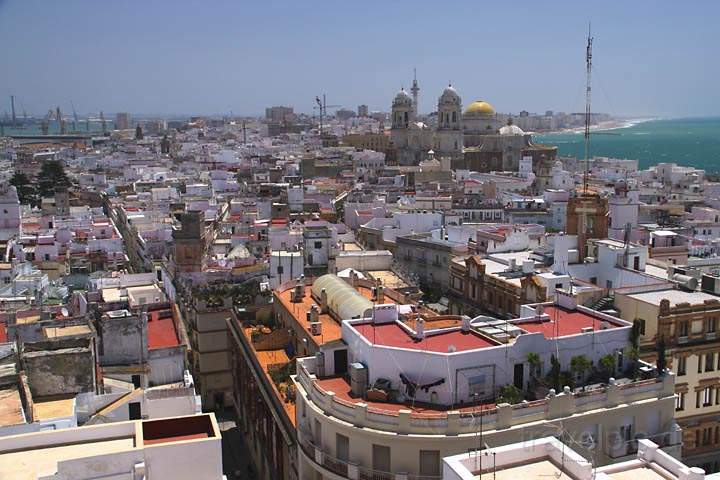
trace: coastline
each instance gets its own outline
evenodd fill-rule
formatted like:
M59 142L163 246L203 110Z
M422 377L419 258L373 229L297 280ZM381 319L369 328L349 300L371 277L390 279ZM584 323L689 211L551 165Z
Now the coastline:
M607 131L628 128L638 124L658 120L659 118L650 117L650 118L615 119L601 122L590 127L591 131ZM543 135L576 134L580 134L584 133L584 127L574 127L565 129L537 132L532 132L533 135Z

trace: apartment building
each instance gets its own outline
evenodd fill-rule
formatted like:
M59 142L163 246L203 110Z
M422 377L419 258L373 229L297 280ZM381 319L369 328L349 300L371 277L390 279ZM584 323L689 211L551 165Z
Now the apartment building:
M664 348L668 367L676 374L676 418L683 430L683 458L689 465L700 466L708 472L716 472L720 467L720 373L720 337L716 334L720 321L720 297L705 292L674 289L645 287L616 290L615 305L624 320L638 322L640 357L656 363L661 342Z
M630 460L637 452L637 438L651 438L675 458L680 456L681 434L673 418L675 402L674 375L657 373L648 365L637 366L644 376L623 375L634 368L630 359L629 322L573 304L569 295L557 304L539 304L525 308L520 319L507 321L484 317L446 317L425 318L398 304L373 305L356 319L342 321L342 338L348 362L337 366L336 347L323 347L313 356L298 359L294 379L300 479L334 478L441 479L441 457L468 452L482 438L481 446L497 446L553 434L562 439L586 439L582 453L595 459L597 466ZM608 365L613 375L603 383L593 374L582 373L561 390L541 388L538 380L555 368L568 368L580 354L593 366ZM505 396L509 390L522 393L515 400ZM336 369L348 367L349 375L340 375Z

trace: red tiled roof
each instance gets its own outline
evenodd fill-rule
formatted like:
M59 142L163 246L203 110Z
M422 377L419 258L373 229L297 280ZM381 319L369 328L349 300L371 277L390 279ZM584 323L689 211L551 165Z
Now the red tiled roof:
M424 350L436 352L447 352L450 345L454 346L456 351L464 351L496 346L497 344L490 341L473 332L454 331L433 335L426 335L422 341L416 341L396 323L377 325L366 323L353 325L361 334L373 344L387 346L417 350Z

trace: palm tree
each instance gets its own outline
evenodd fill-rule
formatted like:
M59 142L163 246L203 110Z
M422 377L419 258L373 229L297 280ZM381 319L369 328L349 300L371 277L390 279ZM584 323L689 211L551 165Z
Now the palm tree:
M576 380L581 383L584 380L585 374L590 367L590 362L585 355L572 356L570 364L570 369L574 376Z
M534 352L527 353L527 361L531 368L530 371L531 376L535 379L537 379L541 373L541 360L539 354Z

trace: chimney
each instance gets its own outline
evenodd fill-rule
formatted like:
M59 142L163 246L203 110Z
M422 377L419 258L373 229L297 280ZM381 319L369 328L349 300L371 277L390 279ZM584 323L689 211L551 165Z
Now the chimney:
M469 316L463 315L462 318L461 330L464 332L469 332L471 328L471 319Z
M381 304L384 303L384 286L380 285L376 287L376 298L377 303Z
M308 312L308 317L307 319L309 323L318 322L319 320L319 310L317 305L313 304Z
M418 315L418 317L416 321L416 329L415 327L416 333L416 339L421 340L425 337L425 330L424 325L425 321Z
M516 269L517 268L516 259L512 258L509 261L509 266L508 271L510 272L514 272Z
M325 288L322 288L320 294L320 312L324 314L328 313L328 304L327 293Z
M536 306L536 316L540 317L541 316L544 314L544 305L540 304Z

